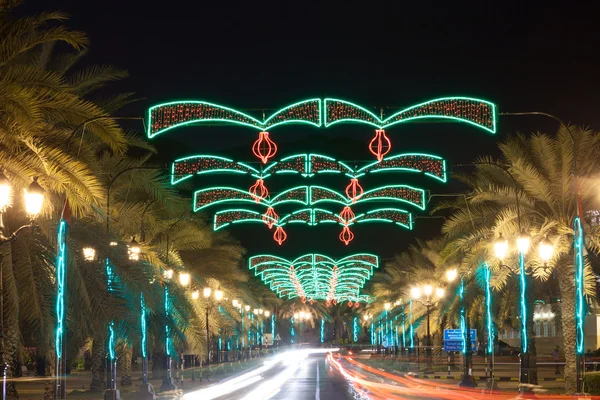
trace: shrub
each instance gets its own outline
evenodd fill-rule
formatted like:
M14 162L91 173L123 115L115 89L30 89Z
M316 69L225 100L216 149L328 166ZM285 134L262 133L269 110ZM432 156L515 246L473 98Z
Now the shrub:
M589 372L585 374L584 381L584 392L594 395L600 395L600 372Z

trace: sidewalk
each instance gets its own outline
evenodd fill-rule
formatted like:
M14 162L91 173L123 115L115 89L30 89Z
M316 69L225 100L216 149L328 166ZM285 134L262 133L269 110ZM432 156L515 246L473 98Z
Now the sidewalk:
M160 388L162 384L162 379L149 379L149 383L154 387L158 399L176 399L183 393L207 386L240 373L254 368L260 365L265 361L265 357L259 357L247 361L223 363L206 367L199 367L186 369L181 377L181 371L173 371L173 381L178 388L177 392L160 393ZM91 382L91 371L76 371L67 377L67 398L78 400L103 400L103 392L89 392L89 386ZM46 379L42 377L25 377L16 379L18 392L20 400L39 400L43 398ZM120 386L121 378L119 374L117 378L117 387L120 391L122 400L129 400L136 399L136 394L140 389L142 373L140 369L134 369L132 376L133 386L125 387Z
M452 366L449 374L447 365L433 365L434 373L424 374L425 363L415 363L393 358L381 358L377 357L371 358L357 358L357 360L380 370L398 375L405 375L420 379L430 380L433 384L436 380L445 385L458 385L461 379L462 369L458 366ZM495 379L499 390L505 390L516 391L519 387L519 369L507 366L502 368L497 368L494 374ZM553 370L547 369L540 369L538 379L539 386L551 393L564 393L564 381L563 377L554 375ZM474 370L473 375L478 387L485 387L487 379L484 368L483 370Z

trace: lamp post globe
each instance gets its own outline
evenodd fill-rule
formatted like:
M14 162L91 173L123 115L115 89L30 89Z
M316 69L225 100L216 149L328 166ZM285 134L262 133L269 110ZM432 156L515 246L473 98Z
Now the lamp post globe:
M25 191L25 206L27 214L34 218L41 212L43 206L44 200L44 189L39 185L37 177L34 177L32 182Z

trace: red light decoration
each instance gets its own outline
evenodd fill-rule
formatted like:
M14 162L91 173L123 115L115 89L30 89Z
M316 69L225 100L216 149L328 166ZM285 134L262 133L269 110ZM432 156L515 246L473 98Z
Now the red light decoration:
M333 301L333 305L337 305L337 299L333 299L332 303Z
M269 132L263 132L259 132L259 138L253 143L252 150L255 156L261 160L263 164L266 164L270 158L271 158L276 154L277 150L277 146L269 137Z
M302 296L304 297L301 297L301 299L302 303L306 303L306 297Z
M286 233L281 226L278 226L275 231L273 237L276 242L280 245L287 239L287 235Z
M313 305L315 301L314 299L310 299L309 302L312 306Z
M348 305L351 309L353 307L354 303L352 301L348 301Z
M339 215L339 219L342 224L347 227L355 218L355 215L349 206L345 206L343 210L341 211Z
M263 179L259 178L260 179L257 179L256 183L249 188L249 192L252 196L254 199L256 203L260 203L261 200L265 200L269 194L268 189L265 187Z
M352 231L350 230L348 226L344 226L342 231L339 236L339 239L347 245L354 239L354 235Z
M354 303L354 308L358 308L360 304L358 301Z
M328 307L332 306L331 305L331 301L330 300L326 300L325 305Z
M377 129L374 137L369 144L369 149L372 154L376 156L377 159L380 163L383 159L383 157L391 151L391 142L389 138L385 135L385 130L381 129Z
M363 195L364 191L362 187L358 182L358 178L351 178L351 182L350 183L346 188L345 192L347 197L351 200L353 204Z
M278 214L274 211L273 207L268 207L267 211L264 213L262 218L265 223L270 228L268 229L272 229L273 225L279 220L279 218Z

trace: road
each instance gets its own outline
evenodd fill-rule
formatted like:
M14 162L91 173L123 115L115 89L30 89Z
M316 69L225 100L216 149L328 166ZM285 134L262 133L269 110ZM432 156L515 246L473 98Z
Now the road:
M354 400L421 399L487 399L503 400L514 399L518 394L514 391L495 391L491 393L482 387L472 389L460 388L455 384L444 382L423 380L406 373L390 373L381 368L370 366L368 357L349 354L341 355L335 352L330 353L317 350L295 350L279 354L268 360L260 367L209 387L184 394L184 400L309 400L343 400L350 399ZM539 398L547 399L564 397L538 393Z
M346 383L342 376L333 372L327 359L327 353L321 352L311 353L307 351L299 351L284 353L279 359L269 362L264 367L218 384L212 387L188 393L184 396L184 400L204 400L208 399L229 400L261 400L265 399L278 400L340 400L353 399L351 386Z

